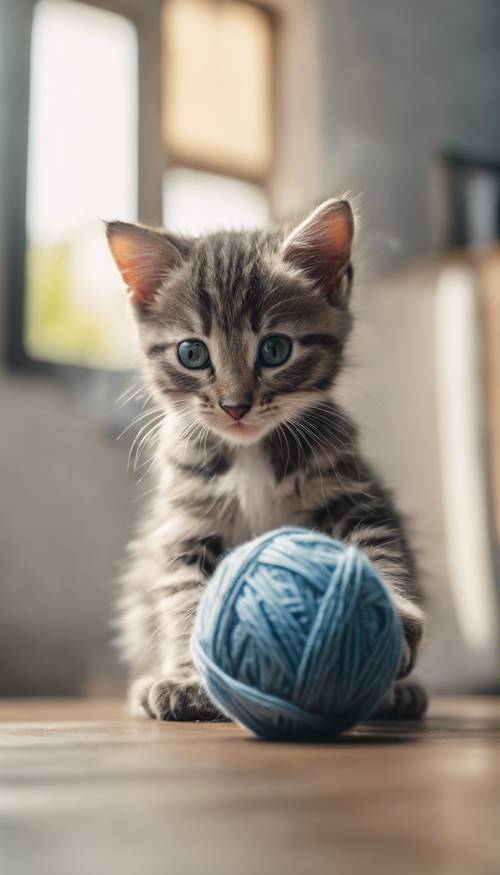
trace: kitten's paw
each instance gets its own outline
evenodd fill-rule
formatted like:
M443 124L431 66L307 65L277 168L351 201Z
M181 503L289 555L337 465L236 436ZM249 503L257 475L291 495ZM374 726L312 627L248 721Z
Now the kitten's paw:
M401 680L407 677L414 669L423 633L423 615L420 610L414 605L412 605L411 611L406 607L406 612L401 612L400 614L403 632L403 648L399 667L397 675L397 680Z
M392 686L385 699L372 716L372 719L392 719L396 720L407 719L419 719L424 716L428 705L428 697L424 688L418 682L410 681L411 682L396 683Z
M196 682L178 682L163 678L149 678L133 686L131 694L133 712L137 711L137 703L150 718L159 720L180 721L223 721L228 720L211 701L201 684Z
M401 680L407 677L413 669L415 665L417 653L416 648L412 647L405 641L402 652L399 667L397 674L397 680Z

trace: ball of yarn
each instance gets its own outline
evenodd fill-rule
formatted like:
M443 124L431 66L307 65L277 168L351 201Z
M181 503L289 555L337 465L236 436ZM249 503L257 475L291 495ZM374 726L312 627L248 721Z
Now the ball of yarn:
M279 739L301 736L335 736L370 716L382 699L397 672L402 644L401 626L392 598L362 551L310 530L287 528L276 530L236 548L223 559L202 596L192 639L192 656L210 696L223 712L261 737Z

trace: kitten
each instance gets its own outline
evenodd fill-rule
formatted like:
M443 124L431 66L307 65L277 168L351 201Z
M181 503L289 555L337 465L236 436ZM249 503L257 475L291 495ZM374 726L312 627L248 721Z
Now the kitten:
M333 392L352 322L349 304L353 275L351 261L354 221L350 205L344 200L327 200L291 232L223 232L190 239L135 225L112 221L106 228L111 251L128 288L139 331L146 382L159 407L161 424L154 465L155 497L135 540L129 546L129 566L124 576L120 623L120 644L131 671L130 701L134 712L143 711L157 719L213 719L219 716L200 684L189 650L191 629L200 595L224 552L247 539L284 524L315 528L364 550L390 590L400 613L405 641L398 677L403 679L413 668L422 633L423 616L413 559L400 517L388 493L359 454L356 428L335 402ZM395 684L381 711L381 716L419 716L425 709L425 694L417 684Z

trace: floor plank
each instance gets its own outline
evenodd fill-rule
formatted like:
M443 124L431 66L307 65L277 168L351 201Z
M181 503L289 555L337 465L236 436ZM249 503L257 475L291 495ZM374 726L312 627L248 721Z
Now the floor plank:
M9 875L137 875L190 875L194 873L225 875L298 875L404 873L488 875L500 870L500 699L479 698L436 699L425 723L368 724L332 744L276 744L259 742L237 727L225 724L163 724L126 717L120 703L107 701L11 701L0 703L0 872Z

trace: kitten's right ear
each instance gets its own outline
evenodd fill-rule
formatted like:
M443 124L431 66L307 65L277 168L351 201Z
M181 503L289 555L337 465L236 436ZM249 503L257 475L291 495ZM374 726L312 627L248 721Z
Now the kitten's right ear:
M182 257L176 246L170 242L164 234L146 227L117 221L107 223L107 237L113 256L125 283L130 290L133 303L141 309L146 309L151 304L158 289L171 271L182 264Z
M284 259L310 276L325 292L331 304L344 309L348 306L352 275L352 269L350 265L351 251L354 234L354 219L350 204L345 200L330 199L322 204L288 235L283 244L283 255Z

